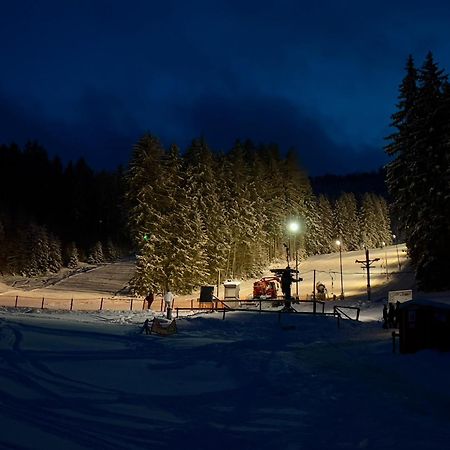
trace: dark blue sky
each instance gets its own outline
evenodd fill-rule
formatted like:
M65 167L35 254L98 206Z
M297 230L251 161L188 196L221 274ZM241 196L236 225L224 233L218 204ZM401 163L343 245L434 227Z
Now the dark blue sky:
M394 112L399 83L403 77L406 58L411 53L420 67L429 49L442 69L450 69L450 5L445 1L299 1L239 1L63 0L1 1L0 28L1 69L0 74L0 143L16 142L22 145L28 139L37 139L52 154L60 154L65 162L83 156L95 168L112 168L128 161L132 146L143 132L149 131L159 136L166 145L176 141L183 150L195 136L204 135L212 148L228 150L236 138L278 143L282 150L295 146L303 164L311 174L351 172L376 169L386 161L382 148L384 138L389 132L390 115Z

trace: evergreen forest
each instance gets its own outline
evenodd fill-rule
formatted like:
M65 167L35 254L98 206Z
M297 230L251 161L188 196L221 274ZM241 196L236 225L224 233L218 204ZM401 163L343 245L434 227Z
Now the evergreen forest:
M0 273L19 274L25 276L32 276L58 272L62 267L77 268L80 262L96 264L117 259L129 249L129 241L125 225L126 219L122 201L124 188L122 171L96 173L81 159L64 167L58 157L50 159L45 149L35 142L30 142L22 149L15 145L0 145Z
M438 66L430 51L421 67L417 69L411 55L407 60L405 77L400 85L397 110L392 116L392 126L394 131L387 139L386 151L392 158L387 167L387 184L392 200L392 213L405 240L412 263L415 269L418 288L422 290L441 290L450 289L448 254L450 247L450 86L447 75Z
M34 141L21 148L14 144L0 146L0 270L2 274L14 274L28 277L58 272L62 267L77 269L81 263L100 264L132 254L137 256L137 272L133 281L136 292L143 294L150 290L163 290L169 286L178 292L187 292L201 284L216 281L219 271L222 277L245 277L257 275L273 261L286 260L286 244L291 244L292 251L290 257L294 259L294 242L299 257L336 251L335 239L340 238L344 250L355 250L365 245L375 247L391 241L390 222L386 200L375 193L345 192L332 196L313 192L310 179L298 164L295 152L291 151L282 156L276 145L254 146L250 141L238 143L226 154L212 151L203 139L196 139L183 155L175 145L166 150L155 136L146 134L135 145L128 169L109 172L92 170L83 159L63 165L58 157L50 158L44 148ZM297 235L288 234L287 223L293 219L302 225Z
M203 138L195 139L183 155L175 144L166 150L156 136L147 133L135 145L127 174L127 202L129 209L129 227L137 252L137 271L133 283L135 291L143 295L150 291L159 292L171 289L178 293L189 292L198 285L216 282L219 275L226 278L259 276L271 262L286 260L286 247L291 250L290 259L294 259L294 248L300 258L311 255L337 251L336 239L342 241L342 250L356 250L365 247L372 248L393 242L387 201L381 196L371 193L356 195L351 192L343 192L334 200L322 194L315 196L306 172L300 167L294 151L289 151L283 156L276 145L254 145L249 141L236 143L228 153L213 152ZM288 231L288 224L293 221L300 223L300 231L295 235Z

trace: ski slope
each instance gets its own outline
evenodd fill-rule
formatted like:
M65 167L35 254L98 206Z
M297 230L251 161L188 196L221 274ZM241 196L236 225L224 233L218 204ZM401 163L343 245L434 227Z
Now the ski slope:
M450 354L429 350L410 355L393 354L391 332L381 327L381 311L387 290L392 286L406 288L411 286L411 277L394 276L396 257L388 268L388 278L383 265L373 268L375 292L372 303L365 299L364 273L355 269L355 253L343 256L345 290L357 285L359 294L346 297L345 301L327 302L327 311L336 303L361 307L361 322L346 321L319 315L283 314L279 323L277 314L241 312L228 312L224 321L220 313L186 314L177 320L178 334L167 337L139 334L145 318L162 317L157 311L53 311L48 309L0 307L0 448L5 449L168 449L384 449L446 449L450 440L450 393L448 386ZM302 271L307 285L313 270L325 274L336 269L336 255L327 255L302 262ZM27 291L27 295L92 295L98 291L82 290L83 277L74 277L68 290L43 288ZM122 281L110 281L109 293L113 294ZM14 289L2 284L2 295L9 295ZM450 293L440 293L439 300L450 301ZM251 288L252 280L246 280L242 293ZM89 274L90 284L96 269Z

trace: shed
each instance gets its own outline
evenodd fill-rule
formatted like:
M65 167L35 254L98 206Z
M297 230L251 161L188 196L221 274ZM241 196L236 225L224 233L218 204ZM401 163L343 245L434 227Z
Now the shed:
M445 351L450 351L450 304L437 301L418 299L402 303L399 308L400 353L413 353L419 350L426 349L437 349Z
M239 299L240 283L236 281L229 280L223 283L224 287L224 298L225 300L230 299Z

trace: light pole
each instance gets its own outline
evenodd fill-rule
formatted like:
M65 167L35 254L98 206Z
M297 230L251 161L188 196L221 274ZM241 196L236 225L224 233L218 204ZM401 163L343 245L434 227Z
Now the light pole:
M392 236L395 244L397 257L398 263L398 268L400 272L401 270L401 265L399 255L398 246L397 237L394 233Z
M342 258L342 244L340 240L336 240L335 242L339 249L340 265L340 271L341 289L341 300L345 299L344 298L344 294L343 277Z
M385 259L386 277L386 279L389 279L388 270L388 261L387 256L386 243L384 241L381 243L383 250L384 248Z
M296 235L300 230L300 224L296 221L292 221L288 223L288 230L294 237L294 241L295 263L295 267L297 276L296 277L296 296L298 299L298 255L297 244ZM290 244L290 239L289 242Z

